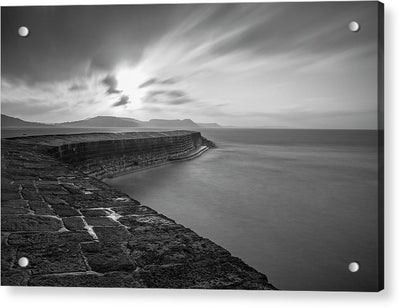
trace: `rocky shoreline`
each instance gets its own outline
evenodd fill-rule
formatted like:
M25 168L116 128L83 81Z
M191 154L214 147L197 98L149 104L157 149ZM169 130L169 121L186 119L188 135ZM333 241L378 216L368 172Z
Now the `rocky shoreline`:
M264 274L259 273L221 247L137 201L83 171L76 162L65 162L49 153L49 146L30 138L16 140L2 139L2 179L1 183L2 257L1 284L17 286L121 287L142 288L196 288L219 289L275 289ZM23 269L17 264L20 257L29 258L29 265ZM179 133L180 138L187 138L187 133ZM195 144L199 139L192 136ZM206 146L201 143L194 147Z

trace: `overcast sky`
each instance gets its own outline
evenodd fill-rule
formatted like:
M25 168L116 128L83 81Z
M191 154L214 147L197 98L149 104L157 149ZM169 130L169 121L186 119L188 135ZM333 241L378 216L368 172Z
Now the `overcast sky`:
M373 2L352 2L348 3L294 3L113 6L32 7L2 8L2 94L1 101L2 113L31 121L52 122L72 121L99 115L113 115L147 120L153 118L177 119L189 118L198 122L216 122L224 125L314 128L376 128L377 96L377 4ZM30 36L23 38L17 35L20 24L30 28ZM349 32L348 25L353 19L362 26L359 32Z

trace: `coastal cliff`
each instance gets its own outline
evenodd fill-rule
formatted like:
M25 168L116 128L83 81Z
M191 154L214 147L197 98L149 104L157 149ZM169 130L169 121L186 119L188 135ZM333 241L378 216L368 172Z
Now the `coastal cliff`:
M166 132L140 132L118 133L99 133L64 135L37 136L12 138L8 139L19 143L30 144L34 146L41 146L49 154L80 169L83 173L100 179L138 170L174 161L193 158L203 153L210 148L216 145L202 136L199 132L185 131L168 131Z
M221 247L168 218L99 180L104 177L198 155L213 144L196 132L176 131L160 133L88 134L28 137L2 140L2 187L1 191L2 223L2 285L114 287L162 288L275 289L268 281L267 277L253 269ZM17 266L20 257L29 258L29 265L24 268ZM112 164L119 164L113 169Z

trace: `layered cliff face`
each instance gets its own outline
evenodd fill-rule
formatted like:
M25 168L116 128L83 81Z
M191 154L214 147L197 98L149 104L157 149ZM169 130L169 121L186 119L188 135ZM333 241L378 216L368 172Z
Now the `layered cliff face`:
M93 174L100 178L104 175L99 168L108 174L129 168L130 156L135 157L136 167L149 165L181 157L189 157L201 149L214 145L197 133L181 132L126 134L92 134L15 138L11 140L2 140L2 179L1 198L2 260L1 285L61 286L86 287L184 288L275 289L264 274L259 273L221 247L137 201L88 174ZM23 269L17 264L20 257L29 258L29 265ZM119 169L107 171L112 162L122 162Z
M48 153L56 157L62 161L73 165L86 174L100 179L157 165L163 164L172 161L191 158L201 154L209 148L216 145L202 136L199 132L183 131L169 131L167 132L145 132L119 133L115 134L109 133L101 133L66 135L42 136L35 136L23 138L14 138L13 141L45 146Z

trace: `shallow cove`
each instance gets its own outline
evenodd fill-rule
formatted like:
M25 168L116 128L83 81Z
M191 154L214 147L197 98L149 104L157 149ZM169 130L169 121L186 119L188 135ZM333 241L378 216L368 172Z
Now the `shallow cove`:
M267 275L271 283L280 289L321 290L344 290L376 288L377 278L377 135L375 131L264 130L216 129L202 131L202 135L216 142L218 147L193 160L173 164L129 174L105 181L163 214L192 229L200 235L213 240L250 265ZM360 272L350 273L347 269L348 263L355 260L361 263Z

